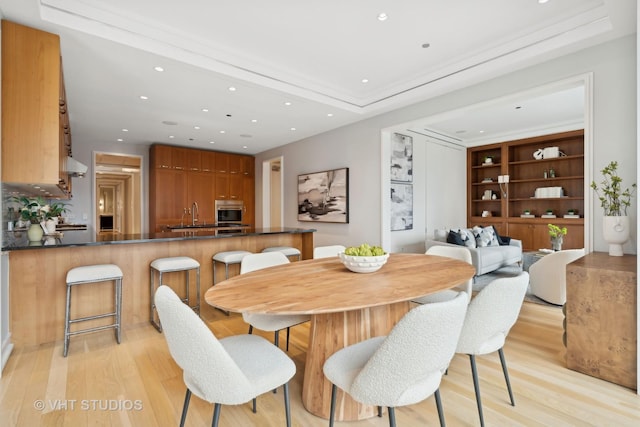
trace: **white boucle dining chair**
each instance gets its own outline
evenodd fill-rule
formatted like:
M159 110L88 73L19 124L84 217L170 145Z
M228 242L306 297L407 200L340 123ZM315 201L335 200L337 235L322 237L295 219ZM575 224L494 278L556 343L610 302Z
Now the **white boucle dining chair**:
M330 245L328 246L318 246L314 248L313 255L313 259L333 257L336 256L340 253L345 251L346 247L342 245Z
M284 389L284 400L287 427L291 426L288 383L295 373L296 369L294 362L281 350L275 347L262 337L251 335L241 335L228 337L218 340L196 313L183 303L173 290L165 285L161 285L155 293L154 300L171 355L179 367L183 369L183 378L187 388L180 423L180 427L184 426L190 399L192 393L204 400L214 404L212 426L217 427L222 404L237 405L253 400L253 411L255 412L256 397L282 385Z
M451 289L445 290L415 299L413 302L423 304L446 301L455 298L459 292L465 292L469 301L471 300L473 279L469 279L468 281ZM434 255L452 258L472 264L472 260L470 252L466 247L432 246L425 253L429 255Z
M333 426L335 412L337 388L341 389L360 403L381 407L386 406L389 410L389 426L395 427L395 407L415 404L434 394L441 426L445 425L439 389L440 382L454 354L468 304L466 295L460 294L452 300L419 306L409 311L394 327L388 336L375 337L347 347L336 352L326 360L323 369L325 376L332 384L330 421L329 425Z
M290 327L309 321L310 315L284 315L268 314L242 313L243 319L249 325L249 335L253 332L253 327L266 331L272 331L275 333L274 344L279 347L279 331L287 328L286 349L288 352L289 344ZM241 261L240 274L244 274L269 267L286 264L290 262L286 255L281 252L265 252L246 255Z
M456 351L458 353L469 355L472 372L477 404L481 425L484 426L484 421L475 356L487 354L498 351L510 399L511 405L515 407L515 403L510 383L503 349L508 333L517 320L529 282L529 274L525 271L516 276L497 279L491 282L475 296L469 305Z

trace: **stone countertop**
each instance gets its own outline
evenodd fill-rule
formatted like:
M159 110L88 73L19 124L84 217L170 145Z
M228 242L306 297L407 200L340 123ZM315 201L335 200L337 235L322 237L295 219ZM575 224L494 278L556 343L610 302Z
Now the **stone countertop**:
M216 239L275 234L285 234L314 233L316 229L296 228L288 228L266 228L262 229L246 228L239 232L228 233L223 230L192 230L184 232L169 231L156 233L127 235L123 234L104 234L98 235L89 231L72 231L64 232L57 236L44 236L41 242L29 242L26 235L26 231L20 231L4 232L3 236L2 251L41 249L80 246L96 246L116 244L149 243L188 240Z

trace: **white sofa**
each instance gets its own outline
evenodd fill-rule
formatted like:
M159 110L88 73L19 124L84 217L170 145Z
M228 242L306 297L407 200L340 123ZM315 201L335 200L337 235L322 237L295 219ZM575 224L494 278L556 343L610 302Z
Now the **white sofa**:
M479 247L473 247L465 246L470 252L473 264L476 270L476 275L482 275L496 270L502 267L522 262L522 241L515 239L510 239L509 245L503 245ZM441 245L458 247L460 246L446 242L448 230L436 230L433 239L427 239L425 243L427 251L431 246Z

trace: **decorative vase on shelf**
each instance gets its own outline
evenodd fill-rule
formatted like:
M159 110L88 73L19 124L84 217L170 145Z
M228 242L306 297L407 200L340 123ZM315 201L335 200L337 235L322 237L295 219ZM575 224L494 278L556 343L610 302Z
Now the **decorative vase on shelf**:
M560 251L562 250L562 246L563 240L562 236L558 236L560 237L551 237L551 242L552 250L555 251Z
M28 229L27 232L27 236L29 241L32 242L37 242L41 241L44 233L44 231L40 224L35 223L37 224L31 224Z
M609 256L622 256L623 252L622 245L629 240L630 234L629 220L628 216L603 216L603 238L609 245Z

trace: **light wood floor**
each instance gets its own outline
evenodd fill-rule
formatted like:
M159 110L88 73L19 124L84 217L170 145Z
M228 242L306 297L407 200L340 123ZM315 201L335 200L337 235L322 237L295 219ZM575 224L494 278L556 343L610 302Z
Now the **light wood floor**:
M146 323L124 329L122 344L117 346L112 332L101 332L72 338L68 358L62 358L62 342L14 351L5 368L0 383L0 426L69 426L92 425L131 426L178 426L185 390L181 372L170 357L163 336ZM561 309L525 303L518 321L509 335L505 351L516 402L515 408L510 406L497 354L478 358L485 417L488 426L640 426L640 398L634 391L566 369L563 358ZM448 426L479 426L468 356L456 355L440 388ZM258 414L252 414L249 404L222 408L220 426L284 426L283 392L258 397ZM293 426L326 426L329 422L309 414L301 404L301 386L308 329L308 324L293 328L289 354L296 363L298 371L290 386ZM421 403L396 409L397 425L406 427L439 425L433 397ZM246 332L246 326L238 315L227 316L208 307L202 315L218 337ZM186 425L195 426L210 425L213 406L193 396ZM353 427L389 425L386 417L376 418L355 422L336 424Z

